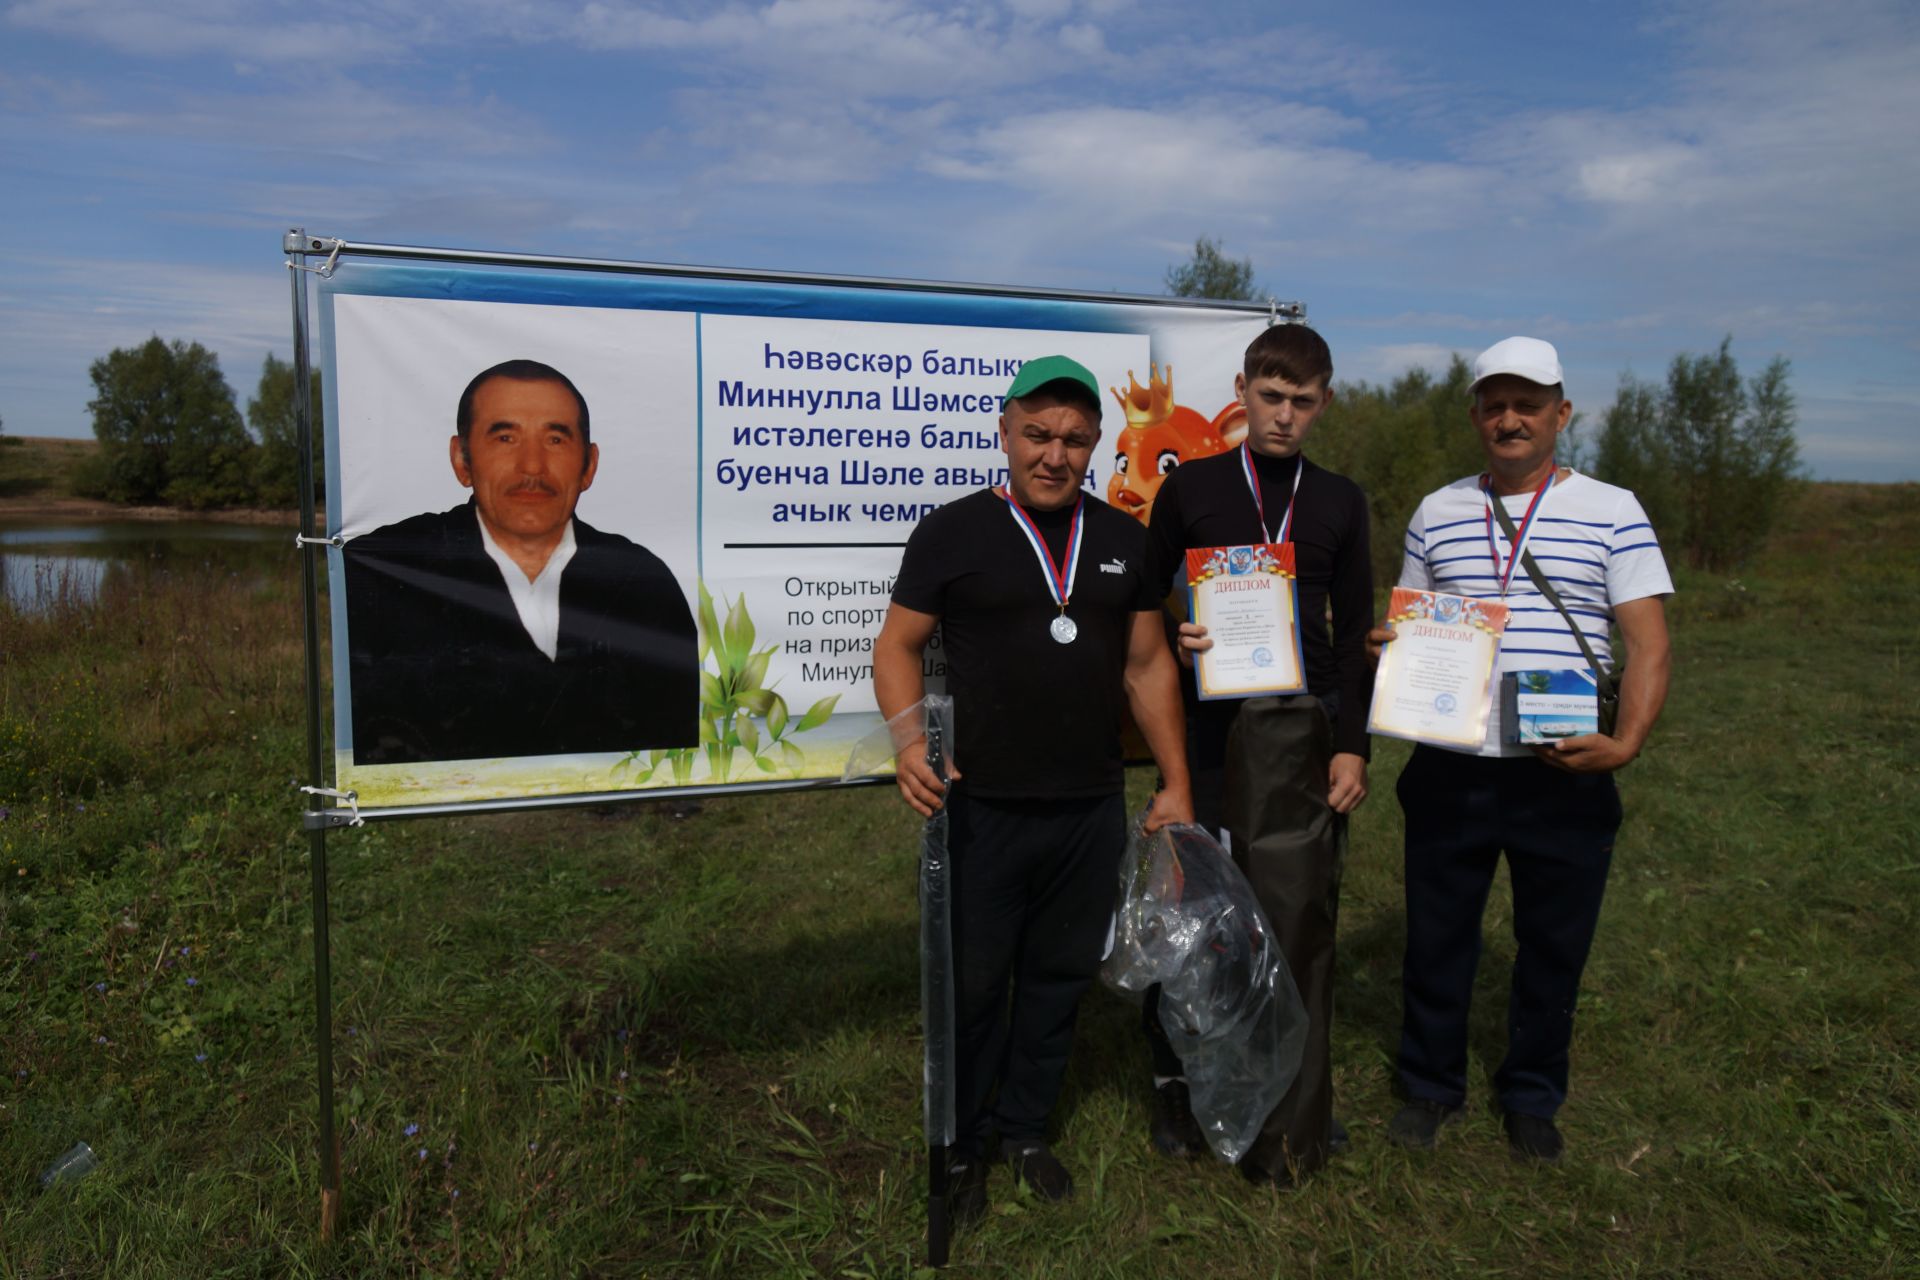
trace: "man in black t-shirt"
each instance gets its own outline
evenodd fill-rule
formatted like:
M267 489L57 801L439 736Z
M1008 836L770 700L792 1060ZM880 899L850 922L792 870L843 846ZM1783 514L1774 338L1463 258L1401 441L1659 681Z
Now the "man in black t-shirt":
M956 1122L950 1201L955 1221L972 1219L985 1209L987 1162L997 1135L1001 1154L1038 1195L1055 1201L1072 1194L1072 1179L1046 1147L1047 1122L1067 1064L1078 1000L1101 962L1126 835L1120 726L1123 697L1161 768L1164 789L1155 797L1147 826L1192 820L1177 670L1160 623L1160 589L1148 572L1144 529L1081 489L1099 435L1101 403L1092 373L1064 355L1027 361L1009 388L999 427L1010 475L1006 488L977 491L926 516L909 539L886 620L874 650L875 690L881 712L890 719L924 697L922 654L936 627L942 630L955 735L946 784L926 765L924 741L908 745L898 756L898 787L914 810L929 816L945 803L949 814L956 1016Z
M1195 701L1190 739L1196 811L1201 824L1226 836L1286 954L1310 1021L1301 1072L1240 1164L1249 1178L1290 1180L1316 1169L1343 1138L1332 1121L1329 1039L1337 898L1347 815L1367 797L1368 719L1372 679L1365 643L1373 608L1368 511L1363 493L1352 481L1307 462L1300 448L1333 397L1331 352L1319 334L1301 324L1270 326L1250 345L1234 387L1247 412L1248 434L1239 449L1181 465L1161 483L1148 532L1156 584L1185 588L1184 558L1188 549L1288 541L1295 547L1301 641L1308 696ZM1157 1016L1157 993L1150 993L1144 1016L1155 1068L1154 1142L1166 1154L1196 1156L1204 1146L1189 1109L1185 1081ZM1213 645L1204 627L1186 621L1178 627L1182 663Z

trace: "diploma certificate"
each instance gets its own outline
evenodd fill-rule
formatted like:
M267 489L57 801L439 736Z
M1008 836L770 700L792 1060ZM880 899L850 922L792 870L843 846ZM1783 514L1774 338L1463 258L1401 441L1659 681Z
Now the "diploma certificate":
M1294 550L1291 543L1191 549L1186 554L1190 618L1207 629L1214 647L1194 656L1199 698L1208 700L1303 692L1305 687L1301 655Z
M1444 746L1477 748L1483 744L1493 703L1493 674L1509 612L1504 605L1472 598L1395 587L1387 616L1397 635L1381 650L1368 729L1373 733Z

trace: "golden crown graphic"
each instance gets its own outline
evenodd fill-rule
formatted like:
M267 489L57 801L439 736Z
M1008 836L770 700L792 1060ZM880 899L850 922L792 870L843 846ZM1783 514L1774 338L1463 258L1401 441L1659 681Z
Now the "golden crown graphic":
M1124 393L1113 387L1109 388L1122 408L1129 428L1142 429L1164 421L1171 416L1174 407L1170 364L1166 366L1164 379L1157 363L1151 363L1150 368L1150 381L1145 387L1139 384L1133 370L1128 370L1129 390Z

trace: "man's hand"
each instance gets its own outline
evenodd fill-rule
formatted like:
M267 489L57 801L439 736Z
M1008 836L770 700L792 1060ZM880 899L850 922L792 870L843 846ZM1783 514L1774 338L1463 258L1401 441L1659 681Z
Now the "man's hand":
M926 759L926 741L923 735L903 749L896 759L896 781L902 795L913 808L924 817L932 817L945 802L946 786L928 765ZM949 758L947 768L950 779L957 779L960 775Z
M1366 650L1370 665L1377 667L1383 648L1395 638L1395 631L1391 624L1383 620L1380 624L1368 632L1366 638Z
M1532 745L1533 752L1548 764L1567 772L1579 774L1613 772L1631 762L1639 753L1618 738L1596 733L1565 738L1551 744Z
M1357 753L1340 752L1333 755L1330 765L1328 802L1333 811L1340 814L1350 813L1366 799L1368 793L1367 778L1367 760Z
M1194 819L1190 791L1185 788L1167 788L1154 793L1143 827L1149 835L1166 826L1176 823L1193 823Z
M1191 622L1183 622L1178 625L1178 642L1176 651L1183 667L1192 668L1194 664L1194 654L1209 651L1214 645L1205 626Z

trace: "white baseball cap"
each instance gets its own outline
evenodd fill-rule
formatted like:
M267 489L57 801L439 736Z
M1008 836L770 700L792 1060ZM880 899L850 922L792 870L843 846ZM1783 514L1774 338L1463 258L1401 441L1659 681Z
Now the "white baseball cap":
M1486 349L1474 361L1472 367L1473 380L1468 390L1470 394L1483 382L1496 375L1509 374L1549 388L1565 381L1556 349L1546 341L1530 337L1514 336L1503 340Z

